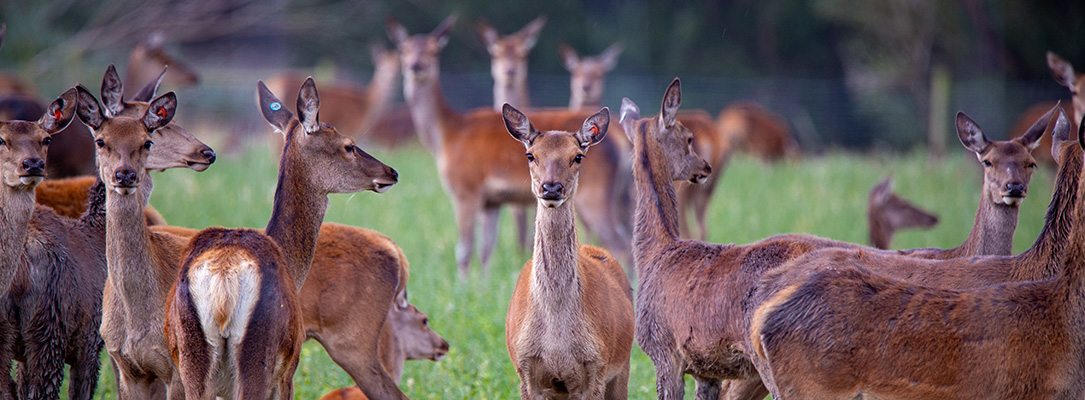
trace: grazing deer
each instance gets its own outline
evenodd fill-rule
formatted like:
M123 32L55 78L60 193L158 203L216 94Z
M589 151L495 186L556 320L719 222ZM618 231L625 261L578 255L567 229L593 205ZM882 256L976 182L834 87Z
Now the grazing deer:
M928 229L938 224L938 217L912 204L892 191L893 178L889 177L878 183L868 194L868 205L867 214L869 243L876 248L885 250L889 248L892 238L896 231L916 227Z
M633 337L632 289L620 264L604 250L590 245L578 246L572 202L577 189L579 167L586 156L586 150L604 139L609 125L609 110L604 108L584 121L581 129L574 133L563 131L538 131L527 117L511 106L504 105L503 119L510 134L525 146L531 179L531 189L537 199L535 243L533 257L523 266L511 299L506 321L506 345L520 380L521 399L556 398L592 398L623 399L627 397L630 353Z
M242 398L292 398L292 377L297 365L304 336L298 295L309 271L329 194L370 190L383 193L398 181L396 172L355 146L353 142L317 119L320 103L314 80L306 79L299 92L296 118L261 81L258 85L261 113L271 125L284 134L285 142L272 215L265 230L209 228L202 231L190 240L175 284L168 298L164 330L170 351L184 385L186 399L212 399L216 396ZM377 398L404 397L393 384Z
M402 25L390 18L387 23L389 35L397 45L403 70L405 97L422 142L436 159L442 182L454 205L459 237L456 249L457 262L461 276L466 274L472 258L476 218L482 214L482 238L479 248L479 259L484 271L488 271L488 265L496 240L497 217L503 204L529 205L534 199L528 184L530 178L527 167L514 155L518 152L516 143L507 139L500 114L488 108L474 110L464 115L449 106L439 86L439 54L446 44L455 16L450 16L431 33L410 36ZM598 237L601 244L622 260L630 260L628 234L620 231L621 220L615 208L617 191L616 178L620 173L621 149L609 138L598 146L594 156L587 159L581 170L581 178L576 202L583 225ZM551 110L533 113L532 118L538 123L566 130L576 130L589 113ZM476 154L483 149L487 152L485 158ZM610 130L621 130L616 125Z
M798 159L801 153L797 142L791 134L786 121L783 117L770 111L763 106L755 102L746 100L733 103L729 105L721 111L717 119L718 129L736 150L745 151L767 162L778 161L785 158L790 159Z
M970 267L945 271L943 265L912 266L914 259L828 250L812 253L766 275L751 298L757 306L750 314L748 345L762 378L776 398L1073 398L1085 397L1085 367L1080 350L1085 344L1080 319L1085 303L1085 206L1078 204L1070 214L1056 217L1073 219L1070 237L1058 239L1066 251L1047 254L1047 258L1031 260L1012 259L998 269ZM1060 110L1055 129L1056 143L1069 132L1069 121ZM1072 144L1062 146L1061 156L1081 158L1081 151ZM902 280L897 266L915 275L937 274ZM1078 145L1085 145L1085 132L1078 130ZM1079 175L1077 194L1083 192ZM1064 166L1076 162L1065 158ZM1031 271L1044 264L1044 271Z
M327 85L320 91L325 104L321 111L321 120L337 128L340 132L363 141L377 132L374 129L390 109L394 100L398 82L399 67L398 54L393 50L386 49L379 43L370 43L369 49L374 65L373 77L365 88L345 82ZM296 98L299 89L306 77L295 73L282 73L271 78L266 84L273 93L284 93L289 98ZM275 136L273 149L282 150L282 137Z

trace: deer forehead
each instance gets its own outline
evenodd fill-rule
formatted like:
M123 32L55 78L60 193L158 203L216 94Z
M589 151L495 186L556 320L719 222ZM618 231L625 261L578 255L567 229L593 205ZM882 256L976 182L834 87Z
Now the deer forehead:
M8 144L7 148L12 149L20 149L23 151L38 152L43 150L42 140L49 135L35 123L26 121L9 121L0 123L0 137Z
M1008 163L1020 163L1022 167L1033 161L1030 151L1022 145L1011 141L1005 142L997 142L992 144L986 153L983 158L997 164Z
M571 133L564 131L547 131L540 134L532 143L529 149L538 159L549 159L571 157L582 153L579 142Z
M97 139L101 139L113 146L119 146L125 144L143 146L146 141L151 139L150 134L142 122L134 118L121 116L112 118L103 122L102 125L96 134Z

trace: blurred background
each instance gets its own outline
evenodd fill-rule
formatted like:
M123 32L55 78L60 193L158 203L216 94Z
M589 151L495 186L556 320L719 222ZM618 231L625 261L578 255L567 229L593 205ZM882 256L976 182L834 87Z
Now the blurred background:
M566 106L569 96L569 80L556 48L566 42L583 55L595 55L616 41L626 47L608 81L603 104L616 108L622 96L652 104L671 77L680 76L685 83L683 108L702 108L714 114L733 101L751 98L784 116L805 152L836 148L901 150L926 145L933 130L935 144L955 145L951 113L964 109L993 140L1018 134L1009 130L1023 110L1035 103L1069 98L1067 90L1053 79L1044 59L1050 49L1072 63L1085 64L1085 3L1078 0L881 0L589 1L351 1L233 0L167 1L121 0L97 1L0 1L0 21L8 25L0 57L0 69L36 86L43 100L80 81L95 90L107 64L116 63L123 74L130 50L157 34L163 48L200 75L196 86L182 86L168 80L164 88L180 90L181 117L188 125L215 125L231 135L266 134L252 103L255 81L289 68L316 75L319 83L330 80L368 82L374 66L366 46L373 41L391 47L384 30L385 17L394 16L413 33L428 32L454 11L461 17L441 58L442 81L452 106L462 109L491 105L492 89L488 55L474 28L483 17L504 34L513 33L542 13L549 18L529 59L531 99L534 106Z

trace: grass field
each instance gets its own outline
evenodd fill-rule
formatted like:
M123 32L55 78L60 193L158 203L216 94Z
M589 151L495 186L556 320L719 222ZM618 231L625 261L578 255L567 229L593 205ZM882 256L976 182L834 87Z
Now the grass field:
M467 280L457 278L453 254L456 237L450 201L440 186L432 157L419 148L371 153L400 172L400 182L386 194L333 195L325 220L375 229L388 235L401 246L411 262L410 300L429 315L432 327L449 341L452 350L443 361L408 361L401 387L411 399L507 399L517 397L519 381L508 358L504 341L504 316L515 280L529 253L518 250L508 213L502 217L500 237L489 275L480 274L476 265ZM866 242L865 208L868 190L886 175L895 174L897 192L939 215L942 223L931 231L913 231L896 236L894 248L957 246L966 236L972 225L981 180L975 157L958 148L953 157L940 162L929 161L923 154L862 156L839 154L808 158L800 163L767 166L740 156L727 167L710 209L710 241L720 243L748 243L777 233L802 232L853 242ZM225 156L205 173L177 170L155 174L155 190L151 202L172 225L189 226L263 227L269 217L278 161L259 145L242 156ZM314 399L334 388L352 385L352 380L333 363L315 341L305 345L295 379L297 399ZM1017 252L1029 247L1039 232L1053 182L1052 171L1038 170L1022 209L1014 247ZM630 382L630 399L655 399L654 369L649 359L634 345ZM99 398L116 398L112 372L104 367L98 391Z

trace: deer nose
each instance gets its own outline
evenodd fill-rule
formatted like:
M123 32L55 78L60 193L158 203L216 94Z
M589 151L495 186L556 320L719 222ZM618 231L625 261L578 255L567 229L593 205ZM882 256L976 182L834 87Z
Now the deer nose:
M136 171L119 171L115 173L115 181L117 185L127 187L134 186L136 182L137 176Z
M396 182L398 182L398 172L394 169L390 167L388 167L388 171L387 172L390 177L390 179Z
M552 182L542 183L541 189L542 189L541 197L545 199L559 199L563 194L564 188L561 183Z
M416 62L417 63L414 63L410 64L410 69L415 72L418 72L422 70L422 66L421 64Z
M1021 183L1007 183L1006 187L1009 196L1016 196L1014 197L1022 196L1025 190L1025 185Z
M200 152L202 153L200 154L204 155L207 160L208 163L211 164L215 162L217 158L217 157L216 153L212 150L210 149L206 149Z
M22 165L25 172L29 175L40 175L44 174L45 162L42 158L34 157L32 158L27 158L22 161Z
M589 92L591 91L591 87L590 85L587 85L583 86L583 91L585 92Z

